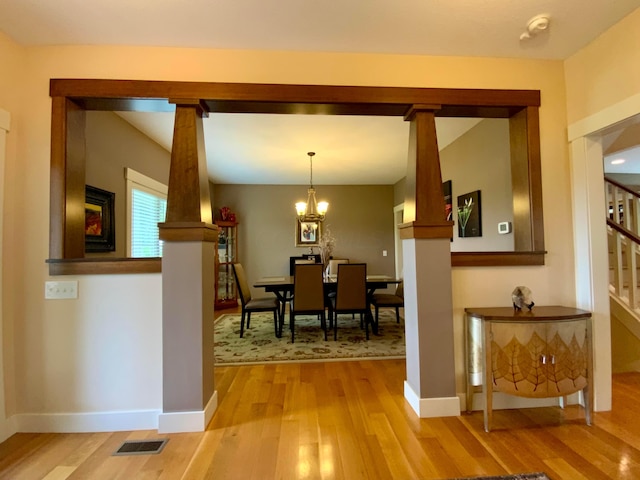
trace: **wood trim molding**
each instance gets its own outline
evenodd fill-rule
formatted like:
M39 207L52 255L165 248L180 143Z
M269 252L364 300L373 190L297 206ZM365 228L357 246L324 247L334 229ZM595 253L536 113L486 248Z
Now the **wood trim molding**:
M127 274L150 273L161 273L161 258L109 258L101 257L99 258L65 259L48 259L46 261L49 266L49 274L53 276L56 275L79 275L102 274Z
M453 222L445 222L441 224L432 225L420 224L416 222L408 222L398 226L400 237L402 239L409 239L413 238L420 239L427 239L444 238L451 239L453 236Z
M168 222L158 224L159 228L159 235L161 240L174 242L189 241L218 242L218 225L201 222Z
M546 251L539 252L452 252L451 256L452 262L452 267L479 267L502 266L540 266L544 265Z
M84 178L85 164L83 123L86 110L122 111L176 111L175 104L194 106L198 112L259 113L306 113L410 116L414 122L417 117L422 130L431 130L432 116L455 117L510 118L513 144L517 145L517 159L511 163L526 171L514 189L524 201L522 213L514 211L514 231L522 224L525 233L516 245L516 252L482 252L456 253L452 255L452 266L519 265L544 265L544 249L538 108L540 104L540 90L463 89L257 84L91 79L51 79L52 114L50 216L50 271L51 275L72 274L80 271L92 274L138 272L134 259L115 259L105 262L84 258ZM440 218L441 207L424 200L436 199L435 190L425 194L419 178L426 178L434 188L438 170L433 163L433 139L424 140L415 148L426 148L428 152L417 155L424 170L416 173L415 199L408 198L404 205L418 210L424 217L408 217L414 223L404 229L409 238L451 238L452 228ZM163 239L179 241L217 241L216 234L200 225L187 228L164 228ZM181 214L171 218L171 224L186 220L209 222L204 211L202 219L181 218ZM121 261L122 266L107 266ZM73 262L84 267L69 267Z

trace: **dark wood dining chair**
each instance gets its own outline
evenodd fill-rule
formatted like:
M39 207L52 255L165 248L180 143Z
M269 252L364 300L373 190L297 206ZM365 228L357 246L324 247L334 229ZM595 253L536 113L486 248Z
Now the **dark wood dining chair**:
M250 320L252 312L261 312L272 311L274 318L274 327L276 337L280 337L281 333L279 317L280 309L280 304L278 300L275 296L258 298L252 298L251 292L244 269L240 263L233 263L233 269L235 278L242 307L240 337L243 337L245 325L245 316L246 318L246 327L250 329Z
M337 340L337 323L338 315L347 313L356 314L360 314L360 318L361 328L363 324L366 331L366 338L369 339L369 332L368 328L371 315L370 306L367 298L366 275L366 264L362 263L346 263L338 265L338 270L335 297L331 297L329 306L330 324L334 330L334 340Z
M325 301L323 275L323 264L296 264L294 271L294 285L290 311L290 326L292 343L294 342L295 334L295 319L296 315L318 315L320 318L325 340L327 339L327 332L325 308Z
M400 323L400 316L399 309L404 306L404 295L403 282L401 281L397 286L394 294L384 293L374 293L370 299L370 303L375 307L375 320L376 326L378 326L379 320L379 309L386 307L395 309L396 319L397 323Z

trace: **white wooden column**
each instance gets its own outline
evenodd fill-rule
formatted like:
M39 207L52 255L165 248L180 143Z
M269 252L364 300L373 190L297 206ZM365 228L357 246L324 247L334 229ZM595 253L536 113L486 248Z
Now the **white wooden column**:
M576 296L576 307L592 312L593 332L594 384L594 411L610 411L612 406L611 379L612 366L611 355L611 327L609 297L608 243L607 239L606 222L607 211L605 207L603 158L601 142L582 136L571 142L571 164L573 207Z
M160 237L164 242L162 263L163 347L163 412L159 417L159 431L163 433L197 431L204 431L217 407L217 396L214 379L214 311L215 261L218 236L217 226L213 226L206 165L202 116L207 115L205 105L196 99L170 100L176 104L176 110L168 192L166 222L159 224Z
M404 213L404 222L400 227L404 255L405 331L407 377L404 390L406 399L420 417L455 416L460 415L460 401L456 393L452 299L450 242L453 222L446 220L445 207L435 125L435 113L439 106L414 105L407 115L406 120L411 122Z

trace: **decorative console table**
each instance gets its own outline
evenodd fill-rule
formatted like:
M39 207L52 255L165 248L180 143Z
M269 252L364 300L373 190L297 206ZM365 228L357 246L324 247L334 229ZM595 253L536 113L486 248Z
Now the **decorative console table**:
M593 404L593 369L591 327L591 312L562 306L535 306L532 311L518 311L511 307L477 308L466 308L465 337L467 377L467 412L472 411L474 390L480 386L484 396L484 430L490 432L492 420L493 391L530 398L564 397L581 390L583 394L586 423L591 424Z

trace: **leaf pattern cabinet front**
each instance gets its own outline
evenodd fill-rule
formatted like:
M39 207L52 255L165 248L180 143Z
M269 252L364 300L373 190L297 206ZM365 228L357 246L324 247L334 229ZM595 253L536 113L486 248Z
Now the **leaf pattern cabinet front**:
M489 323L493 390L525 397L544 397L568 395L584 388L587 382L587 334L585 319L568 322L543 322L537 323L493 322Z

